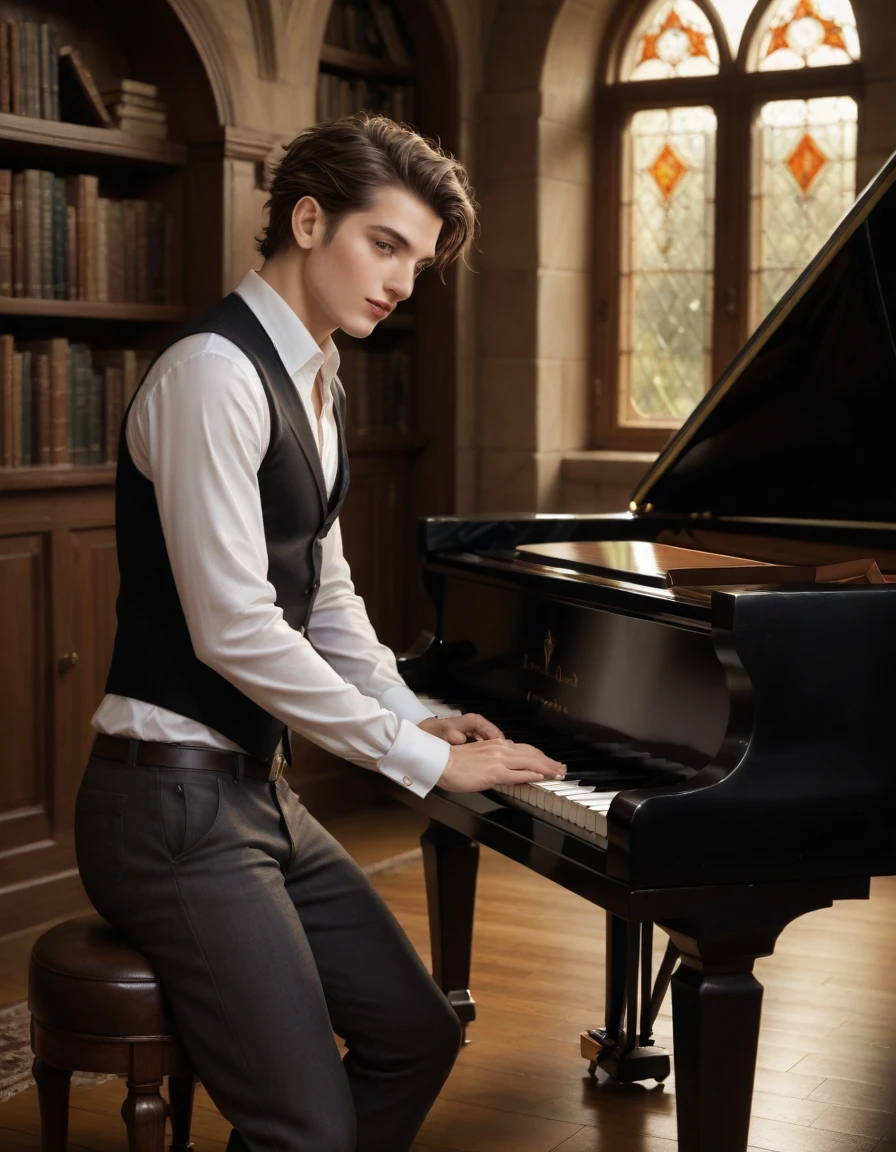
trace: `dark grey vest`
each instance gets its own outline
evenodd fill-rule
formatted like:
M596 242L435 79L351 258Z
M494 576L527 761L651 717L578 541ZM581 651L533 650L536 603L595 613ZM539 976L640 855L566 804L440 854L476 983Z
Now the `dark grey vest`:
M137 469L128 451L123 422L121 431L115 495L116 535L120 588L116 606L118 625L106 692L145 701L210 726L259 758L271 757L285 731L284 723L261 708L195 656L172 574L152 484ZM338 515L348 487L349 472L344 433L345 398L341 385L334 381L334 407L339 435L339 473L328 502L316 439L298 393L263 325L244 301L234 292L182 331L171 343L193 333L218 333L239 346L256 368L267 398L271 424L270 444L258 471L268 562L267 576L276 591L276 602L291 628L302 631L308 621L319 584L323 540ZM192 499L192 493L182 492L179 499Z

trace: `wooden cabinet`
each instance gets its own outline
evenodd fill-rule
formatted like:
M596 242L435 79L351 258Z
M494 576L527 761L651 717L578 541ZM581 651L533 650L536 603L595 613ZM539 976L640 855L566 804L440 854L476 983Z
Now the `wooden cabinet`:
M50 919L86 902L76 872L72 840L74 796L88 755L91 738L90 719L102 696L115 628L114 606L118 583L114 539L112 491L108 484L97 488L76 486L60 491L0 491L0 658L0 732L3 738L3 770L0 774L0 934Z

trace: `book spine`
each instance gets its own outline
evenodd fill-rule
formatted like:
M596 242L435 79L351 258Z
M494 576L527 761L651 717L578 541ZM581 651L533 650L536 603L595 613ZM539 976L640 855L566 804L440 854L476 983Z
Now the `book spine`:
M25 252L25 296L29 298L40 298L42 294L41 225L40 194L40 174L38 170L26 169L24 173Z
M65 247L66 255L65 259L66 275L66 299L76 301L79 297L78 274L78 240L77 211L75 205L67 204L65 211Z
M123 220L121 202L113 200L109 202L107 227L109 254L109 301L122 303L125 299L124 286Z
M158 201L153 201L148 204L148 251L149 301L154 304L163 304L165 299L165 225L162 204Z
M137 228L136 202L132 200L124 200L122 204L123 228L123 264L124 300L129 303L137 302Z
M24 172L13 173L12 180L12 241L13 263L13 296L18 297L25 297L25 240L24 195Z
M33 462L33 373L34 357L30 351L22 351L21 381L21 424L19 462L21 466L31 466Z
M23 60L27 60L27 115L36 118L40 118L40 59L38 29L38 25L30 21L23 23L25 51L23 53Z
M149 258L149 239L148 224L149 220L148 203L144 200L137 200L136 205L136 281L137 301L144 304L150 302Z
M51 101L51 118L56 121L61 121L59 94L59 44L52 27L49 34L50 38L49 54L49 82Z
M19 20L16 24L19 46L19 71L20 103L20 115L31 115L30 96L30 84L29 75L30 65L28 24Z
M49 25L42 23L37 26L39 67L39 82L40 116L46 119L53 119L52 111L52 96L50 84L51 56L51 42Z
M70 298L81 300L87 299L85 294L86 278L86 263L85 240L87 232L86 219L85 177L81 175L72 175L66 178L67 205L75 211L75 223L74 234L76 242L76 255L74 277L70 269L69 278L74 281L76 295Z
M89 412L91 379L92 375L87 345L71 345L72 370L71 375L72 398L71 413L71 464L79 466L89 463Z
M164 303L173 304L182 302L183 295L182 276L182 266L178 257L182 250L182 246L179 240L178 221L172 213L166 213L164 219Z
M0 467L11 467L13 444L13 373L15 350L13 336L3 333L0 337Z
M21 114L22 110L21 87L21 38L19 24L13 20L7 24L9 44L10 111L14 114Z
M0 113L11 113L11 79L10 72L11 68L10 49L9 22L4 21L0 23Z
M105 384L104 373L90 369L86 373L88 397L87 410L87 449L85 462L89 464L103 464L105 449L104 434Z
M108 366L105 370L105 403L104 422L105 444L105 462L110 463L117 462L118 448L123 410L122 406L123 394L123 377L122 368L115 366Z
M53 299L66 300L67 282L66 257L66 200L65 181L63 177L56 176L53 180L53 280L54 284Z
M11 297L13 293L12 248L12 172L3 168L0 172L0 297Z
M85 262L85 300L96 301L98 288L97 263L97 218L98 180L96 176L84 175L85 219L85 233L83 246Z
M33 457L35 465L44 466L52 463L51 389L52 369L51 356L45 353L37 353L33 363L33 412L34 444Z
M48 171L41 171L39 175L40 195L40 224L41 238L40 243L41 265L41 296L46 299L53 299L55 283L54 264L53 204L54 174Z
M11 410L12 430L10 452L10 465L15 468L21 467L22 461L22 381L23 353L15 352L13 356L13 365L11 391Z
M139 383L137 359L135 350L125 349L122 353L122 412L125 411L133 396Z
M50 463L54 465L72 462L69 446L69 407L71 364L71 350L66 341L60 341L60 348L54 340L50 369L49 442Z
M97 201L97 301L104 303L109 301L109 258L108 235L108 211L110 202L108 198L100 197Z

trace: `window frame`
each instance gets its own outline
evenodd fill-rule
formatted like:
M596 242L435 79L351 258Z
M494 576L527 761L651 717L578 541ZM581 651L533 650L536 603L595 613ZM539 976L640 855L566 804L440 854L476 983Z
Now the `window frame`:
M619 417L620 227L624 132L631 115L637 110L688 105L709 105L717 116L715 214L711 381L717 380L748 338L749 302L752 139L755 116L762 105L772 100L842 95L856 100L860 138L863 126L865 86L862 60L850 64L782 71L747 72L746 61L764 15L776 0L759 0L747 20L736 56L732 57L725 30L714 10L700 0L695 1L712 25L719 48L719 72L710 76L618 82L618 68L624 49L643 14L655 0L642 0L634 6L621 0L612 17L599 65L596 105L593 185L594 193L593 372L593 444L601 450L659 451L680 424L642 428L621 426Z

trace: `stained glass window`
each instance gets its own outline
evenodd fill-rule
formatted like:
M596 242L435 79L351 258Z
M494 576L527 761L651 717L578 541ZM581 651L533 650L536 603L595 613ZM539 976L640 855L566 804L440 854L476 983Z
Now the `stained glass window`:
M733 57L737 55L744 28L751 13L756 4L756 0L712 0L714 8L723 23Z
M693 0L661 0L659 4L649 7L630 41L622 65L621 80L650 80L716 74L719 67L718 47L709 19Z
M620 255L620 423L632 426L674 426L688 415L709 384L713 274L716 113L709 107L678 107L637 111L632 115L625 137L625 183L622 200L622 249Z
M765 316L819 249L855 197L856 167L857 105L851 97L839 96L800 100L786 100L767 103L761 109L755 129L751 285L751 323L753 327Z
M754 43L751 66L755 70L768 71L847 64L859 59L860 51L855 17L849 0L777 0L769 9Z

